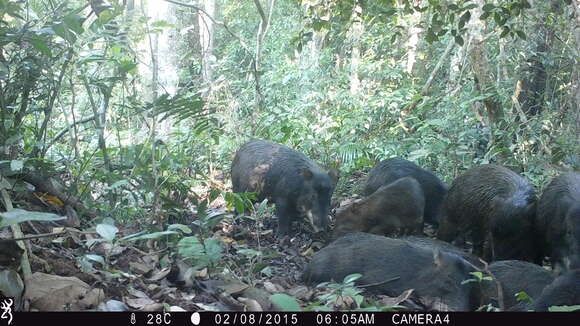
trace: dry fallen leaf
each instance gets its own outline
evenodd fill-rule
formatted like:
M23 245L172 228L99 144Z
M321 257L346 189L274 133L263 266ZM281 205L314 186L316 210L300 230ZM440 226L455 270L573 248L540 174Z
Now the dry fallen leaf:
M178 306L170 306L168 309L169 312L186 312L186 310Z
M142 310L144 306L150 305L156 303L156 302L149 298L136 298L134 299L126 299L124 300L127 305L136 309Z
M165 278L169 273L171 271L171 267L167 267L155 272L154 272L152 276L147 280L152 281L158 281Z
M263 311L263 309L261 306L256 300L242 297L238 297L237 300L243 303L244 303L245 307L246 307L246 311Z
M286 291L288 295L300 300L308 300L312 297L313 293L312 289L311 291L307 286L301 285L299 285Z
M381 301L381 305L388 306L396 306L400 304L410 298L414 291L414 289L409 289L405 291L402 294L397 297L395 297L381 296L380 303Z
M36 309L40 311L81 311L96 308L100 302L104 300L104 294L102 290L93 288L84 282L75 277L64 277L37 272L28 277L25 281L26 286L25 299L29 300L31 309Z
M128 311L129 309L126 304L120 301L116 300L108 300L108 301L100 303L98 307L99 312L100 311L110 311L108 312L117 311L115 312L124 311Z
M284 292L285 290L282 286L275 284L269 281L265 281L263 285L266 290L274 294L277 293Z
M129 262L130 271L137 274L142 274L140 275L146 274L153 270L154 266L151 266L143 263L137 262Z
M141 310L144 311L150 312L153 311L163 311L164 307L165 306L161 303L153 303L151 304L147 304L143 306Z
M149 296L145 293L142 291L136 289L132 287L129 287L127 290L129 294L133 296L133 297L140 298L149 298Z

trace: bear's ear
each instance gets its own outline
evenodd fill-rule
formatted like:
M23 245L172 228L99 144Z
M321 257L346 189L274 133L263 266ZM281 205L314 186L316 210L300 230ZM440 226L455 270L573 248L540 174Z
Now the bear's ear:
M302 174L306 180L309 180L313 178L313 172L309 168L305 168L301 170Z
M333 187L334 188L335 188L338 182L339 178L339 170L335 168L331 168L330 170L329 168L328 174L331 179L331 180Z

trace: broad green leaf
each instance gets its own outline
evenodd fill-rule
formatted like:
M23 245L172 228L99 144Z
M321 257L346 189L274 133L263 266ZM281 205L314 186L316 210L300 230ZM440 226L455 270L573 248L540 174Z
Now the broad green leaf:
M134 70L137 66L137 64L131 61L120 61L118 67L121 73L128 73Z
M525 302L531 302L532 300L532 299L527 293L522 291L523 292L519 292L514 295L516 298L518 302L524 301Z
M80 34L84 32L82 25L83 18L76 14L69 14L63 18L64 23L66 24L68 28L78 34Z
M118 188L122 186L128 186L131 184L126 180L120 180L114 183L110 186L109 185L109 189L114 189Z
M186 234L188 234L192 233L192 232L191 228L186 225L180 224L172 224L167 227L167 230L170 231L178 230Z
M500 38L502 38L508 35L510 31L510 28L507 26L503 26L502 31L500 35Z
M527 36L526 35L523 31L519 30L516 30L515 32L518 37L523 40L527 40Z
M463 28L470 19L471 17L471 13L468 11L467 11L460 17L458 25L460 29Z
M52 53L49 46L47 44L44 40L37 38L32 38L29 40L33 47L43 54L48 57L52 57Z
M270 301L277 307L283 311L301 311L300 305L299 304L297 300L290 296L286 294L278 293L280 294L274 294L270 296Z
M161 232L156 232L143 234L137 233L139 234L130 235L122 238L119 240L126 241L135 241L140 240L157 239L168 235L179 234L181 234L179 232L175 231L159 231Z
M221 259L222 255L222 246L220 240L216 238L209 238L204 241L206 253L208 257L208 258L212 263L216 263L217 262Z
M166 22L168 21L164 21L160 20L162 21L156 21L151 24L151 27L157 28L156 27L160 28L169 27L174 28L175 26L176 25Z
M343 281L343 284L354 282L356 280L362 277L362 274L356 273L355 274L351 274L346 276Z
M258 251L253 249L241 249L236 251L238 252L238 253L248 257L253 257L261 255L261 252Z
M98 224L96 228L96 232L103 238L108 241L110 241L114 240L116 233L119 231L118 228L112 225L108 224Z
M196 236L189 237L182 238L178 243L178 251L179 255L195 266L201 268L208 266L210 262L208 256L205 251L204 247Z
M553 312L567 312L580 311L580 305L575 305L571 306L552 306L548 308L548 311Z
M12 160L10 164L11 170L14 171L20 171L22 170L24 165L24 161L22 160Z
M12 225L29 221L54 221L63 220L67 217L49 213L37 212L20 209L14 209L8 212L4 212L0 213L0 228Z
M55 33L59 36L67 41L71 44L75 42L76 41L76 37L72 31L68 28L66 24L62 23L58 23L51 26Z
M485 4L482 8L482 10L486 12L489 11L493 10L495 7L495 5L491 4Z
M0 291L4 296L8 296L13 297L19 302L24 291L24 283L17 272L11 269L6 269L4 270L0 270Z
M105 266L105 261L103 257L99 255L92 254L89 254L85 255L85 257L87 260L92 261L99 263L103 266Z

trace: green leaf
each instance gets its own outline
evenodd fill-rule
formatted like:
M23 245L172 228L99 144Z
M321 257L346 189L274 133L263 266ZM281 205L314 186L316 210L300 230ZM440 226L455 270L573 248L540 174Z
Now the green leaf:
M519 292L514 295L515 296L517 301L520 302L524 301L525 302L531 302L532 300L532 299L527 293L522 291L523 292Z
M112 225L108 224L98 224L96 227L96 232L104 239L108 241L110 241L114 240L116 233L119 231L118 228Z
M526 0L522 0L521 3L522 8L527 9L531 9L531 4Z
M169 23L166 21L160 20L162 21L156 21L151 24L151 27L155 28L159 28L170 27L172 28L177 27L173 24Z
M428 29L426 34L425 38L428 43L432 43L438 40L438 38L437 36L432 29Z
M104 258L102 256L93 254L87 254L84 256L87 260L92 261L99 263L103 266L107 265L105 263L105 262Z
M297 300L290 296L286 294L278 293L280 294L274 294L270 296L270 301L277 307L283 311L292 311L297 312L301 311L301 309L299 304Z
M12 225L29 221L54 221L63 220L67 218L64 216L60 216L55 214L29 211L21 209L14 209L8 212L4 212L0 213L1 220L0 221L0 228Z
M8 296L15 297L19 302L24 291L24 283L17 272L12 269L2 269L0 272L0 291L4 296Z
M526 35L523 31L519 30L516 30L515 32L518 37L523 40L527 40L527 36Z
M482 8L483 11L486 12L492 11L495 7L495 5L491 4L485 4Z
M502 29L502 31L500 35L500 38L503 38L509 34L510 30L511 29L507 26L503 26Z
M362 274L356 273L355 274L351 274L346 276L343 281L343 284L351 283L358 279L362 277Z
M120 61L118 67L120 72L123 73L128 73L133 71L136 69L137 65L136 63L132 61L127 60L125 61Z
M548 311L553 312L567 312L580 311L580 305L575 305L571 306L552 306L548 308Z
M83 26L82 28L82 23L84 19L80 16L76 14L69 14L63 18L64 23L66 24L68 28L78 34L82 34L84 31Z
M251 258L254 257L261 255L261 252L258 251L253 249L241 249L237 251L238 253Z
M156 239L167 236L167 235L180 234L179 232L175 231L162 231L158 232L155 232L144 234L139 233L127 236L120 239L120 240L125 241L132 241L143 240Z
M471 17L471 13L468 11L467 11L460 17L458 25L459 29L463 28L468 21L469 21Z
M69 29L64 23L59 23L51 26L55 33L57 35L69 42L71 44L75 42L76 40L76 36Z
M222 255L222 246L220 240L216 238L209 238L204 241L206 254L211 262L215 264L217 262L221 259Z
M124 186L130 186L130 183L126 180L120 180L114 183L110 186L109 185L109 189L115 189Z
M36 38L32 38L29 40L35 49L36 49L44 55L48 57L52 57L52 54L50 49L46 42L44 40Z
M198 265L207 266L208 260L204 250L203 246L199 240L195 235L190 237L186 237L182 239L178 243L178 254L185 258L195 260Z
M24 165L24 161L22 160L13 160L11 161L10 162L10 167L12 171L20 171L22 170Z
M186 234L188 234L192 233L192 232L191 228L186 225L180 224L171 224L173 225L169 225L167 228L168 231L178 230Z

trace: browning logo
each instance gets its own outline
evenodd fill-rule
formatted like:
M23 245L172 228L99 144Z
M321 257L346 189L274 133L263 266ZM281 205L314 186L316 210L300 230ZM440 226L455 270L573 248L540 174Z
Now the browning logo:
M10 297L0 297L0 309L1 311L0 320L6 321L8 323L5 325L11 325L13 319L12 312L14 302L14 298Z

